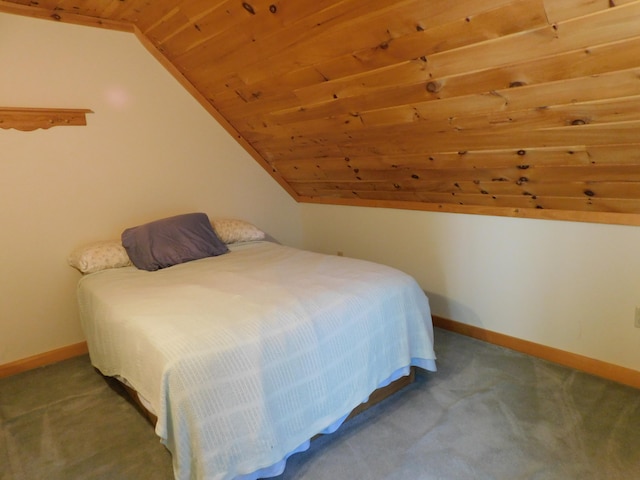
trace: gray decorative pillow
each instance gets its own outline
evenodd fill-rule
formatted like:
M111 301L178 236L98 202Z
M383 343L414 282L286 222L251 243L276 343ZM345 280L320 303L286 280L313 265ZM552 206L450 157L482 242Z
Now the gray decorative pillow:
M207 215L203 213L190 213L162 219L124 230L121 236L122 243L131 261L137 268L152 271L203 258L220 255L228 252L228 248L225 243L220 240L214 231Z

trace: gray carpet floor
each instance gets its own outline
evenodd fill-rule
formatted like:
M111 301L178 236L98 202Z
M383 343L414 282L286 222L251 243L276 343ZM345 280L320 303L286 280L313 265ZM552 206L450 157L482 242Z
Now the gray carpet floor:
M312 480L543 479L640 479L640 391L436 328L437 373L418 373L416 383L345 424L337 433L316 439L308 451L292 456L279 480ZM0 480L172 479L171 458L147 422L116 385L106 381L91 367L87 356L83 356L0 380Z

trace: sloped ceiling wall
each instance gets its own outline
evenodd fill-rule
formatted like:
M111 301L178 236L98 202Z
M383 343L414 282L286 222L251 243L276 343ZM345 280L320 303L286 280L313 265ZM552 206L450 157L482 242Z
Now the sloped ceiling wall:
M39 0L0 1L1 11L134 31L289 193L299 201L632 224L640 224L640 1L624 0L279 0L179 0Z

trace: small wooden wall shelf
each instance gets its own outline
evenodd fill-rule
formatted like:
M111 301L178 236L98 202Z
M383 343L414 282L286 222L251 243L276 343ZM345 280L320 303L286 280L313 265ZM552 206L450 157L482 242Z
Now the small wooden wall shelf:
M38 129L46 129L57 126L82 126L86 125L86 113L94 113L88 109L59 109L37 108L18 108L0 107L0 128L7 129L12 128L23 131L30 131Z

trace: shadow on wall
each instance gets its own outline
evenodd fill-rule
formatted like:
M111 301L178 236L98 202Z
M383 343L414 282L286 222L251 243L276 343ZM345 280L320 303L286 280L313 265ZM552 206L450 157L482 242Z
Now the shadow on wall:
M480 328L484 328L483 322L476 312L467 306L461 303L441 295L428 291L424 291L428 298L432 314L447 319L475 326Z

